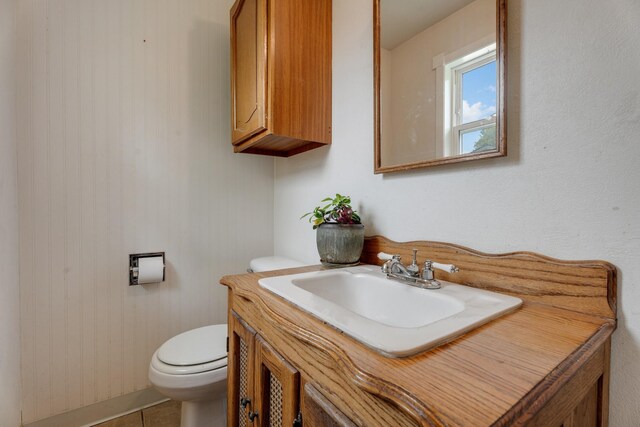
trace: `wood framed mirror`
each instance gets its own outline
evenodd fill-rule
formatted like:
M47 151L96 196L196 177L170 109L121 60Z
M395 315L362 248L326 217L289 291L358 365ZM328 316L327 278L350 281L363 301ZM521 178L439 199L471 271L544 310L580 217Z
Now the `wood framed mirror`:
M374 173L388 173L433 166L506 156L507 152L506 127L506 30L507 0L404 0L400 2L389 0L373 0L374 18Z

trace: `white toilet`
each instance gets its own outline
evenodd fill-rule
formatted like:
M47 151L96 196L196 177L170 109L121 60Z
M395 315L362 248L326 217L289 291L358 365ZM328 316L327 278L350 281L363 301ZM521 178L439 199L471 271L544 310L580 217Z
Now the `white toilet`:
M182 402L181 427L219 427L226 425L227 344L227 324L207 326L184 332L170 339L160 346L153 356L149 368L149 380L158 391L169 398ZM303 266L300 262L282 257L265 257L252 260L250 264L251 271L264 271Z
M306 265L296 260L280 256L269 256L267 257L255 258L250 261L250 265L249 272L259 272L283 269L301 267Z
M227 355L226 346L227 324L219 324L194 329L178 335L168 340L154 353L149 368L149 379L156 389L166 396L174 400L182 401L181 427L205 427L224 426L226 422L226 401Z

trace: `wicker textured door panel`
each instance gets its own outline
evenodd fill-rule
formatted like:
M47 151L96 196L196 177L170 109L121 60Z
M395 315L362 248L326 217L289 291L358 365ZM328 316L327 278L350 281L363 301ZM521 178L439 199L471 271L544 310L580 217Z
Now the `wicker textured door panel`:
M228 361L228 401L227 405L228 425L233 426L247 427L252 425L248 418L248 413L253 410L253 402L255 354L255 331L243 321L233 311L230 323L230 351Z
M292 426L299 409L299 389L300 377L299 372L258 335L256 339L256 382L255 386L256 394L256 409L259 414L259 426L264 427L273 427Z

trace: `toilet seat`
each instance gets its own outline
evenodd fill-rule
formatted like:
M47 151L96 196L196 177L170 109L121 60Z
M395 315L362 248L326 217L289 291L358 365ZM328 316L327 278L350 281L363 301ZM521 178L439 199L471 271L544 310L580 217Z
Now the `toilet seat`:
M226 349L227 325L221 324L202 327L182 333L166 341L154 354L151 364L156 370L169 375L185 375L201 373L227 367L227 353Z
M149 381L157 391L169 398L181 402L181 427L217 427L225 424L227 385L227 324L209 326L185 332L167 341L154 352L149 365L148 374Z
M202 373L222 369L226 369L227 365L227 358L225 357L221 359L204 364L187 366L178 366L166 364L158 359L156 351L150 365L160 372L171 375L185 375Z

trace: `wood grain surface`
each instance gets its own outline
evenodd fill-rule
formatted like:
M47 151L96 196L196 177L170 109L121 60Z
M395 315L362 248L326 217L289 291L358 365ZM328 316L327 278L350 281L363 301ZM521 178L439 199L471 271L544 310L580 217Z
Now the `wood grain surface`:
M564 410L572 404L578 405L594 382L608 381L608 340L615 327L615 267L600 261L561 261L526 252L498 255L489 255L447 243L425 242L394 243L379 236L366 239L364 262L375 262L374 255L379 251L409 255L412 246L418 248L420 256L458 265L462 271L456 276L438 272L439 278L517 295L525 301L521 308L433 350L402 358L389 358L370 349L282 299L261 288L257 283L260 278L325 269L321 266L223 277L221 283L230 288L230 306L308 379L322 389L332 391L324 396L357 425L382 425L392 419L395 425L522 425L533 422L553 402ZM575 389L581 392L567 400L563 397L564 391ZM599 392L602 399L607 392Z
M297 415L299 404L299 372L292 366L261 337L256 336L256 364L252 372L255 377L254 397L256 404L256 410L259 415L259 425L265 427L273 425L292 426ZM271 376L275 378L281 386L282 396L271 396L270 387ZM280 402L271 405L271 400ZM275 409L279 414L272 413Z
M232 141L236 152L288 157L312 149L331 144L332 104L332 0L237 0L231 11Z
M230 314L228 321L229 350L227 382L228 386L227 415L228 425L237 426L243 426L247 425L246 417L249 411L253 411L254 402L249 402L246 406L241 407L240 403L243 398L253 398L255 375L248 375L255 365L255 331L241 319ZM246 345L247 357L246 361L242 361L240 355L240 345ZM245 382L245 386L241 387L242 376L240 370L247 374L244 378Z
M266 18L267 14L266 3L262 0L238 0L233 6L230 12L231 72L231 92L232 144L237 145L265 130L265 121L266 95L265 88L267 75L266 40L267 35Z
M455 264L461 270L457 273L451 274L439 270L435 272L436 278L475 287L511 294L528 300L610 319L616 319L616 268L606 261L564 261L529 252L517 252L502 254L487 254L449 243L420 241L397 243L380 236L366 237L361 262L380 266L383 262L377 258L378 252L399 254L406 260L410 259L413 248L418 249L418 260L420 264L427 259L438 262Z
M315 388L311 383L305 383L301 392L302 394L302 410L305 426L312 427L356 427L353 423Z

